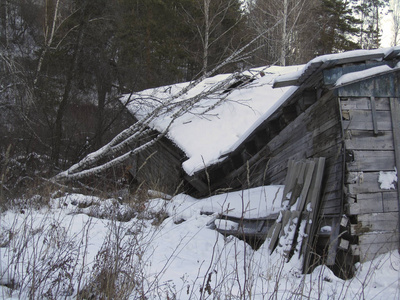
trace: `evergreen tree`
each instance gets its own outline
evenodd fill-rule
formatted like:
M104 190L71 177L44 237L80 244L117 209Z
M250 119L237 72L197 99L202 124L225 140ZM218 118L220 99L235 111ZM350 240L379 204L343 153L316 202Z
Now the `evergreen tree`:
M318 33L319 39L316 45L316 55L335 53L360 48L360 44L357 42L360 31L359 27L361 23L360 19L354 16L351 4L354 4L354 1L333 0L320 0L320 4L315 11L316 21L320 30Z
M359 0L355 7L355 11L359 14L361 19L359 45L364 49L375 49L379 47L380 43L380 13L383 8L388 4L388 0Z

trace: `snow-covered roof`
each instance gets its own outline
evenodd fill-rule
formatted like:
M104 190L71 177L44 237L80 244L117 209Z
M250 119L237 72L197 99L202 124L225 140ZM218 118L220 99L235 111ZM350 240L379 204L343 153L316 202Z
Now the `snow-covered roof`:
M374 67L361 71L348 73L343 75L336 81L335 86L336 87L338 87L353 83L377 76L377 75L381 75L400 70L400 63L397 63L395 67L392 68L387 65L385 65Z
M168 103L154 119L147 125L161 133L168 128L167 137L186 153L187 159L183 164L183 168L188 175L192 175L196 172L223 159L229 153L235 150L250 134L293 95L296 90L316 74L328 68L349 63L360 63L366 61L374 61L379 62L399 57L400 47L393 47L384 49L370 50L357 50L336 54L320 56L312 60L307 65L283 67L273 66L255 69L245 72L235 79L235 74L223 74L205 79L178 97L174 96L190 85L188 82L146 90L132 95L123 96L122 101L130 101L127 107L139 120L146 117L149 112L160 107L164 103ZM385 65L375 67L372 65L365 70L344 74L335 80L333 87L338 87L373 76L399 70L400 64L393 67ZM244 76L252 78L251 82L233 89L228 89L239 79L243 80ZM182 108L186 105L187 109L182 114Z
M373 50L355 50L341 53L318 56L307 63L302 69L290 74L283 75L275 79L273 86L276 87L281 87L294 85L298 86L305 82L309 77L317 71L320 71L324 69L338 65L368 61L381 61L387 59L391 59L395 57L399 57L400 51L400 45L395 47L385 48Z
M187 160L183 163L183 167L187 174L191 175L207 166L217 162L221 155L230 149L247 131L252 129L259 118L280 105L278 101L290 88L272 88L273 81L278 76L297 71L303 66L293 66L287 67L271 66L249 70L240 76L251 76L254 80L243 86L233 89L227 94L227 88L236 82L235 76L231 74L218 75L204 80L185 94L173 100L173 103L179 103L183 104L185 100L196 99L197 95L206 92L207 95L194 104L190 109L175 120L170 127L167 137L186 153ZM152 110L165 101L170 101L171 97L190 84L188 82L146 90L133 95L127 95L123 97L123 101L131 100L127 107L139 120L144 117ZM179 106L168 109L150 122L149 126L160 132L169 126Z

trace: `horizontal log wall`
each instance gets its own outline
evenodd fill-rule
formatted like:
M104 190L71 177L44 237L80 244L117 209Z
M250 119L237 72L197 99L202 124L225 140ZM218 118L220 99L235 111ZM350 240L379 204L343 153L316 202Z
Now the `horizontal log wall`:
M384 172L394 172L396 164L389 97L342 97L340 103L342 112L346 154L346 176L345 180L346 202L346 212L351 218L350 232L357 243L351 247L354 255L359 255L361 260L369 260L382 253L398 248L398 200L397 185L395 181L390 189L383 186L380 180Z

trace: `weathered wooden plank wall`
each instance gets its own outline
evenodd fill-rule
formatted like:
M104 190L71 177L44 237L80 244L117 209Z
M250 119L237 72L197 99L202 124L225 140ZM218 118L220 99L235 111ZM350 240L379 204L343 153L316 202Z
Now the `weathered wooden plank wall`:
M266 171L259 165L257 169L253 169L251 183L255 186L265 184L283 184L284 182L287 170L287 163L289 159L297 160L315 157L326 157L326 163L324 185L325 189L322 192L322 213L325 215L336 215L341 213L342 185L342 135L338 103L332 94L328 97L323 97L300 115L268 143L268 152L266 156L269 160L268 167Z
M346 177L345 182L346 190L346 212L351 217L350 233L358 243L352 246L353 254L359 255L361 260L370 260L379 254L398 248L398 202L397 185L395 181L392 189L384 188L379 181L382 172L391 172L395 171L396 162L395 157L395 146L393 141L392 116L389 94L378 97L371 93L369 97L362 95L367 93L355 84L351 89L353 96L349 97L350 93L340 92L342 96L340 102L343 118L343 126L345 139L346 157ZM372 86L377 86L379 82L369 81ZM391 91L386 87L384 91ZM367 91L371 91L370 87Z
M184 153L170 142L170 141L164 138L162 140L132 158L130 162L134 168L133 173L137 180L136 187L144 186L149 189L155 189L170 194L177 192L177 187L182 184L182 171L181 167L182 161L185 157Z

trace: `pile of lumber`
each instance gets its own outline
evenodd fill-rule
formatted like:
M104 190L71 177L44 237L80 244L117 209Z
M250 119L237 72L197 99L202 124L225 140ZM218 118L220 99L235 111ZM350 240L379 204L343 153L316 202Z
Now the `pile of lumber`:
M282 247L288 262L296 252L299 257L303 256L303 272L307 272L310 264L310 251L314 243L314 239L317 228L320 199L320 193L325 163L325 158L316 158L302 161L289 161L282 202L284 206L280 216L269 230L267 236L270 243L269 248L271 253L275 250L278 245Z

